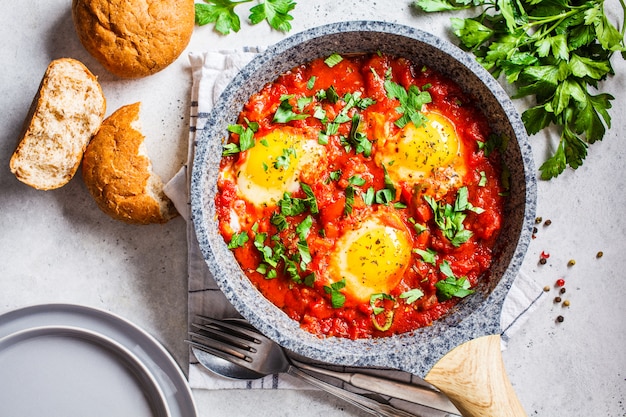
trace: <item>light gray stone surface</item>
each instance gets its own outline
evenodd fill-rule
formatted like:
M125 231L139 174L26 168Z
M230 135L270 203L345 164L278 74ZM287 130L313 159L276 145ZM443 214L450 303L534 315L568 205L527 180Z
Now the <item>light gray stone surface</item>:
M39 192L17 181L9 171L8 162L37 86L50 60L66 56L80 59L100 78L107 100L107 116L121 106L141 100L146 144L157 171L166 181L174 175L186 159L190 74L185 52L171 67L146 79L123 81L107 73L80 45L72 24L69 0L38 0L17 3L2 0L0 63L2 61L0 107L0 250L0 313L31 304L60 302L84 304L111 311L142 326L164 344L184 368L187 360L186 331L186 245L184 220L178 218L163 226L130 226L110 219L98 210L79 176L57 191ZM626 303L625 256L626 218L623 214L626 203L623 139L625 132L626 99L621 93L626 86L626 65L619 55L612 60L617 75L602 85L616 96L611 112L614 124L602 142L593 145L583 166L549 182L539 181L537 214L553 222L550 226L539 225L537 236L531 243L524 267L551 288L556 279L564 277L571 306L565 309L553 303L554 289L543 297L538 308L510 343L503 356L510 378L529 416L626 416ZM195 391L200 416L318 416L360 415L358 411L319 392L303 391ZM448 32L450 15L420 15L410 8L411 1L301 0L294 11L293 33L321 24L350 19L382 20L410 25L454 41ZM271 45L285 36L260 25L251 28L244 22L239 33L219 37L210 27L196 28L188 51ZM530 137L536 164L540 165L557 138L551 133ZM613 22L622 15L616 2L606 4ZM551 254L545 266L537 264L541 251ZM244 17L248 12L245 4L238 9ZM564 315L564 323L554 322L557 315ZM573 267L566 266L569 259L577 260ZM526 103L515 101L520 110ZM598 250L605 256L596 259Z

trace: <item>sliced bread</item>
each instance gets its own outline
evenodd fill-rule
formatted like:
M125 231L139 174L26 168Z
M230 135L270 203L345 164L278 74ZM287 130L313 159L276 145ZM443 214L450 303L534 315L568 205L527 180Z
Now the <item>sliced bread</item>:
M105 115L106 103L102 89L96 77L79 61L69 58L61 58L51 62L45 73L26 120L24 131L10 161L10 169L20 181L40 190L49 190L58 188L68 183L75 174L80 164L85 148L98 129Z

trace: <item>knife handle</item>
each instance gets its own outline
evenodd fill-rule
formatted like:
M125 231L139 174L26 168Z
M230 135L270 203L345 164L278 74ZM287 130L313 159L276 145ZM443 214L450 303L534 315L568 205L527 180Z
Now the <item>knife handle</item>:
M501 352L501 339L499 335L490 335L481 337L467 342L453 349L437 362L426 376L425 380L435 386L447 395L464 417L526 417L527 415L518 399L505 370Z
M325 368L317 367L292 359L293 364L302 369L335 378L359 388L379 394L407 401L449 413L451 415L458 415L459 411L455 407L445 395L433 389L427 387L362 373L356 372L343 372L333 371Z

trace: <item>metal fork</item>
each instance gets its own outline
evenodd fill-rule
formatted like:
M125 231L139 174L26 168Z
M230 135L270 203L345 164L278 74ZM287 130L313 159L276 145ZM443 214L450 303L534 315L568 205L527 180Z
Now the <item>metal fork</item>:
M194 330L189 332L190 338L187 342L192 346L205 352L209 353L260 375L266 375L278 373L286 373L299 378L348 402L374 415L380 416L415 417L415 415L387 404L379 402L373 399L341 388L323 381L304 371L294 364L280 346L254 329L244 322L227 321L219 320L199 315L199 322L192 323ZM307 365L307 369L315 372L316 368L311 368Z

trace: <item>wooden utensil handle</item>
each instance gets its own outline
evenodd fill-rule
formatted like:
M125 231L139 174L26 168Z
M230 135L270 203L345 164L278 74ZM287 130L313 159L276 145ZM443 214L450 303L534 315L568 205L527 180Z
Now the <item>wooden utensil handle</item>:
M455 348L438 361L424 379L435 386L447 395L464 417L526 417L527 415L517 397L506 373L501 352L501 339L499 335L490 335L481 337L467 342Z

